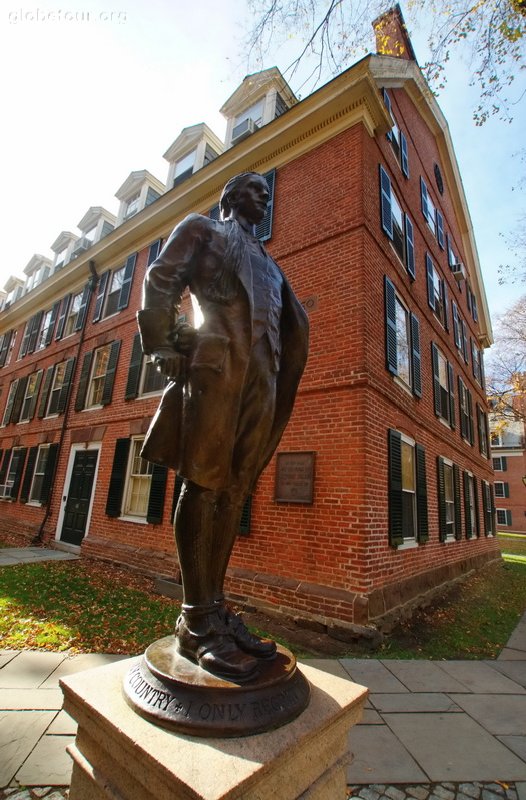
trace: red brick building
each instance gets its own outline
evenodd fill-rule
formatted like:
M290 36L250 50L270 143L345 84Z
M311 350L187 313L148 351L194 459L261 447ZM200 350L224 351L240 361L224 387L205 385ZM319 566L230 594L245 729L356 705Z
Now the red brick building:
M508 412L506 415L490 414L490 423L492 463L494 471L494 491L496 511L496 522L498 531L505 532L526 533L526 462L524 409L517 403L513 403L518 412L515 418Z
M292 419L275 456L246 507L245 521L228 570L227 589L237 599L315 620L330 627L379 621L452 579L497 557L482 352L491 342L491 325L467 206L447 124L414 59L407 38L400 57L372 54L299 103L275 68L247 78L222 109L229 121L225 146L203 124L184 129L165 155L170 164L167 188L145 171L132 173L117 193L121 205L117 216L93 207L82 220L81 237L64 231L55 243L55 263L31 261L32 287L0 313L0 477L1 527L170 578L179 576L170 521L180 485L175 475L139 460L140 443L159 401L160 379L141 354L135 321L145 269L172 227L189 212L213 213L222 187L230 176L248 169L267 174L273 191L268 217L260 233L308 311L311 325L310 355ZM398 8L391 19L399 37L405 37ZM180 313L192 315L190 300Z

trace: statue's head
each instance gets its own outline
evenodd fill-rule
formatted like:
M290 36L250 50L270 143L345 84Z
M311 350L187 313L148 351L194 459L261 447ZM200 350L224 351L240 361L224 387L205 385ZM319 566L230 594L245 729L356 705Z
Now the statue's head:
M251 224L258 224L265 216L270 193L266 179L258 173L252 172L244 172L230 179L224 188L219 202L222 219L227 219L234 212L234 216L241 215Z

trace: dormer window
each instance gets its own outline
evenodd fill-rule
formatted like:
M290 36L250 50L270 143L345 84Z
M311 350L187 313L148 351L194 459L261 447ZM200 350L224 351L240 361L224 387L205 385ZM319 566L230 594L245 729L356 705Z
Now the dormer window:
M164 192L166 187L146 170L132 172L116 193L116 197L119 199L120 203L119 213L116 221L117 226L130 219L161 196Z
M173 184L175 186L181 183L193 174L194 166L196 158L196 151L195 149L177 161L175 165L175 170Z
M68 247L64 247L59 253L57 253L55 266L55 270L57 270L64 266L65 261Z
M97 226L94 226L83 234L84 238L87 239L92 245L95 241L95 239L97 231Z
M131 198L130 198L126 204L125 219L127 219L137 213L139 209L140 197L140 193L138 193Z

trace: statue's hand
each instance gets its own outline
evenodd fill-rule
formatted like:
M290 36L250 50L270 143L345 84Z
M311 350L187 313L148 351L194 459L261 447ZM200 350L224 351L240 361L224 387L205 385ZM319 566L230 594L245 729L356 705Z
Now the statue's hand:
M177 354L170 357L153 357L152 360L155 366L156 370L167 377L172 380L176 380L184 377L185 373L185 359Z
M190 355L194 348L197 335L197 330L187 323L179 323L172 334L172 338L174 349L179 353L186 356Z

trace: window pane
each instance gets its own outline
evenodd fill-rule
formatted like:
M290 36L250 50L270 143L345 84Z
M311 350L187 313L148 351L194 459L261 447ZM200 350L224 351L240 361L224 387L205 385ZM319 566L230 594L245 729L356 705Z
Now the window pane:
M414 450L413 446L403 441L402 442L402 487L404 491L415 491L415 480L414 457Z
M396 297L396 322L397 344L397 361L398 375L407 385L411 385L410 360L409 333L409 316L407 311Z

